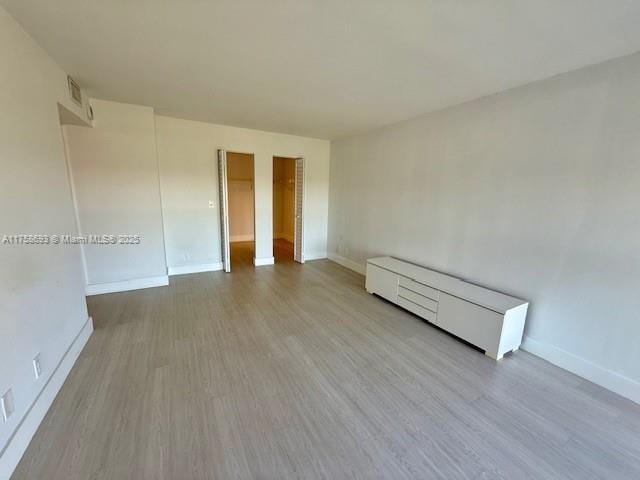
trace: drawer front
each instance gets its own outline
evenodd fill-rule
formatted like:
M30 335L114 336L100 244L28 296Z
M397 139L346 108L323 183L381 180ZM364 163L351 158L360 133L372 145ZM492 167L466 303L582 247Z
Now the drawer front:
M394 273L371 264L367 264L366 275L366 290L370 293L375 293L388 300L395 303L397 299L398 283L398 275Z
M397 304L407 310L427 320L432 323L436 324L436 315L435 313L420 306L412 302L401 297L398 297Z
M433 288L410 279L409 278L400 276L399 281L400 286L436 301L440 300L439 299L439 291Z
M400 286L398 289L398 296L403 298L434 312L437 312L438 306L438 302L426 297Z
M439 301L438 326L450 332L487 351L497 352L501 335L503 316L495 312L458 298L442 293Z

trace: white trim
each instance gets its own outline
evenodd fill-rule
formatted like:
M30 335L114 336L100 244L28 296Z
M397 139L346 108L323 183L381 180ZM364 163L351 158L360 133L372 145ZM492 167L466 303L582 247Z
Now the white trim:
M342 256L335 253L329 253L328 258L333 261L362 275L365 275L366 269L365 265L359 263Z
M219 203L220 223L221 245L222 258L223 268L225 272L230 272L231 268L229 232L228 199L228 189L227 162L226 151L223 149L219 149L217 154L218 158L218 173Z
M295 161L294 214L294 261L304 264L306 258L305 253L305 227L304 223L306 217L305 213L306 207L306 162L304 157L297 157ZM302 169L302 185L298 185L298 177L299 169ZM300 190L302 191L301 200L301 211L298 211L298 199ZM297 255L299 246L300 252L299 258Z
M161 241L164 254L165 264L165 268L169 263L166 245L167 232L165 225L165 213L162 189L162 183L160 163L160 156L159 154L157 134L158 130L156 126L157 122L155 114L153 115L154 129L154 147L156 162L156 166L158 190L162 228L163 234Z
M319 252L321 253L305 254L305 261L317 260L318 259L326 259L327 257L327 253L325 252Z
M23 417L5 446L0 452L0 478L9 478L12 474L51 405L76 361L91 335L93 331L93 320L89 316L70 345L44 386Z
M222 270L223 266L222 262L215 262L217 263L199 264L191 265L187 265L168 267L168 272L169 276L189 274Z
M135 279L121 281L119 282L94 284L87 285L86 290L86 296L118 292L164 286L169 285L169 279L168 275L161 275L163 276L158 276Z
M82 235L82 229L80 219L77 197L71 161L70 152L68 146L67 130L64 125L61 125L61 134L64 148L68 179L71 193L75 219L76 223L76 230L78 235ZM85 248L83 244L80 244L80 253L83 269L84 282L88 283L88 270L87 266Z
M242 235L234 235L229 238L230 243L237 242L255 241L254 240L254 235L252 234L244 234Z
M540 342L525 335L521 348L552 363L577 375L627 398L637 403L640 403L640 383L634 380L602 367L555 346Z
M254 258L254 265L257 266L274 265L275 261L274 257L265 257L263 258Z

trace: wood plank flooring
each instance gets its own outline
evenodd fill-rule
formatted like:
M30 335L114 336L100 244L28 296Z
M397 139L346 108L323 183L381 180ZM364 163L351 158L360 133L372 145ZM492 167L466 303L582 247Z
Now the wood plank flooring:
M413 316L364 291L364 278L329 261L321 260L302 265L284 260L273 266L255 268L243 260L231 275L218 272L172 277L168 287L90 297L89 305L96 329L13 476L17 479L498 479L640 479L640 407L523 351L496 362Z

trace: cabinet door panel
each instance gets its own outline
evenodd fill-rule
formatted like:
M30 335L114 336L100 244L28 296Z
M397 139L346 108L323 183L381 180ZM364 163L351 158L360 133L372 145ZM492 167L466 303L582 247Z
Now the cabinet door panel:
M398 280L398 275L392 272L370 264L367 264L366 277L366 289L368 292L377 294L386 299L393 302L397 302Z
M500 314L453 296L441 292L438 306L437 325L454 334L487 351L496 352L499 344L503 318Z

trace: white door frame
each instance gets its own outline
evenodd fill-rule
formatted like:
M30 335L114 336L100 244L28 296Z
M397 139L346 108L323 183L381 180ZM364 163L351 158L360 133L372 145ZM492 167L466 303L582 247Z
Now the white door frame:
M225 149L218 149L218 175L219 181L220 223L221 245L221 254L224 272L231 272L230 244L229 237L228 192L227 167L227 158Z
M299 157L295 159L295 191L294 198L295 206L294 217L295 221L294 226L294 260L300 263L305 263L304 252L304 222L306 206L306 163L304 157ZM302 185L299 185L299 179L298 170L302 168ZM299 204L298 206L299 194L302 197L300 198L301 208L298 212Z
M223 268L225 272L231 272L230 240L229 217L228 190L228 163L227 154L232 153L246 155L250 155L253 160L252 183L253 204L254 250L254 264L256 264L255 254L257 251L257 209L256 180L256 156L254 152L246 151L242 149L227 149L219 146L218 150L219 170L219 192L220 199L221 239L221 249ZM220 154L224 154L224 168L221 168ZM220 172L224 173L224 177L220 176ZM222 188L224 183L224 192Z

